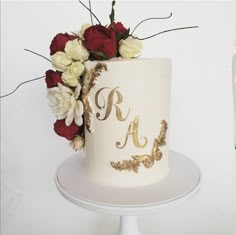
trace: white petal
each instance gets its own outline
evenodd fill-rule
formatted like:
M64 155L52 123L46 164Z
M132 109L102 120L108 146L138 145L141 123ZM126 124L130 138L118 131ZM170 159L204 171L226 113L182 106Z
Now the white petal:
M84 109L83 104L79 99L76 103L75 112L77 116L82 116L84 112Z
M56 114L58 117L62 117L65 118L68 114L68 110L59 110L61 111L57 110L56 113Z
M60 120L62 120L66 118L67 117L67 113L61 115L57 115L57 119Z
M76 100L78 97L79 97L81 89L81 84L79 83L76 88L74 96Z
M82 117L79 117L75 118L75 121L76 125L81 126L83 123L83 121Z
M75 103L72 103L72 104L67 114L66 122L65 122L68 127L73 121L74 117L74 115Z
M60 83L58 83L58 87L59 87L61 91L67 92L72 94L73 92L71 89L65 86Z
M73 121L74 117L73 118L73 114L71 115L67 115L66 120L65 118L65 122L66 126L70 126Z

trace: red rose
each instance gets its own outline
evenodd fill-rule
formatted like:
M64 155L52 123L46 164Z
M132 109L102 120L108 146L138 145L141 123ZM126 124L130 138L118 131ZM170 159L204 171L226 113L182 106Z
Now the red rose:
M81 128L84 128L81 126L77 126L73 120L72 124L70 126L66 126L65 121L65 119L61 120L57 120L54 124L54 130L59 136L64 137L69 140L73 140L74 136L78 133L81 132Z
M124 25L120 22L116 22L118 23L112 22L113 23L109 25L108 29L111 30L113 30L117 35L118 33L122 34L128 30L123 26Z
M85 47L89 50L90 50L93 55L98 59L104 58L105 57L100 54L102 53L104 54L106 58L104 59L112 58L116 53L117 48L116 47L116 41L115 32L110 30L105 27L101 25L94 25L85 30L84 35L83 35L85 40L84 43Z
M60 33L56 35L53 39L50 46L50 55L52 55L59 51L64 51L65 45L69 40L73 40L76 39L76 36L67 34L68 33L61 34L63 33Z
M47 72L46 70L46 79L45 79L47 86L47 88L50 88L58 86L58 82L59 83L63 84L61 77L61 72L56 72L52 70L48 70Z

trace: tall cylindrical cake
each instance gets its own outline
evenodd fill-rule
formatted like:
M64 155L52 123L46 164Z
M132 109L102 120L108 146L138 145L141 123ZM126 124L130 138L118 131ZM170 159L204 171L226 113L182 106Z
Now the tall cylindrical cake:
M85 170L88 177L94 182L101 185L108 185L116 187L135 187L147 185L155 183L165 178L168 174L168 124L170 105L171 81L171 63L169 59L134 59L130 60L120 59L114 59L101 62L106 65L107 70L102 72L97 79L96 84L89 94L88 101L92 110L92 116L90 122L91 131L85 130ZM87 61L86 66L87 70L93 69L99 61Z

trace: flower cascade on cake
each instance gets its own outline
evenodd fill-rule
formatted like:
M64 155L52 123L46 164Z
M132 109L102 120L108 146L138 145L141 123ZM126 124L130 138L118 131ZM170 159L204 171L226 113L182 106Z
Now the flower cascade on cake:
M93 132L92 127L92 112L88 97L88 93L96 83L98 77L102 70L107 69L105 64L99 63L92 71L86 71L84 63L89 60L108 60L115 57L120 57L128 59L134 58L140 54L142 47L142 41L130 35L130 29L126 27L120 22L114 22L114 10L115 0L112 3L112 11L110 15L110 24L106 26L99 24L93 25L87 24L83 24L78 34L58 33L53 39L50 46L50 52L52 65L55 70L48 70L46 73L46 81L48 92L49 104L53 111L57 119L54 125L54 129L57 134L71 141L71 144L75 150L81 150L85 144L84 135L84 128L87 127L90 132Z

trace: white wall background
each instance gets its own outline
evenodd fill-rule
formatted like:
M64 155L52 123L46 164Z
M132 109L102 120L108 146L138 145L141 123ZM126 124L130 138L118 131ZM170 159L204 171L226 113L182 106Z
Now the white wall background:
M164 211L159 214L148 215L140 218L141 229L149 231L151 235L157 234L168 235L174 234L189 235L236 235L236 159L233 147L233 113L231 67L233 30L236 24L236 2L179 2L117 1L116 18L132 28L142 19L155 16L164 16L173 11L173 17L168 20L148 22L137 31L138 36L145 36L167 28L199 24L199 29L165 34L155 38L145 41L142 57L171 57L173 65L173 77L172 102L170 136L171 148L188 156L200 166L203 176L201 189L197 196L180 207ZM118 225L118 217L98 214L79 208L62 198L56 190L53 179L57 166L73 152L68 146L67 141L53 133L54 117L48 105L44 80L24 85L13 95L1 100L1 191L2 235L40 235L44 234L71 235L79 234L88 235L101 234L105 235L115 231ZM52 67L46 60L23 51L25 47L49 57L49 45L52 38L59 32L78 31L82 23L89 22L89 13L75 1L39 1L3 1L1 8L1 95L12 91L20 82L44 75L45 71ZM110 3L96 1L92 6L102 22L109 22Z

